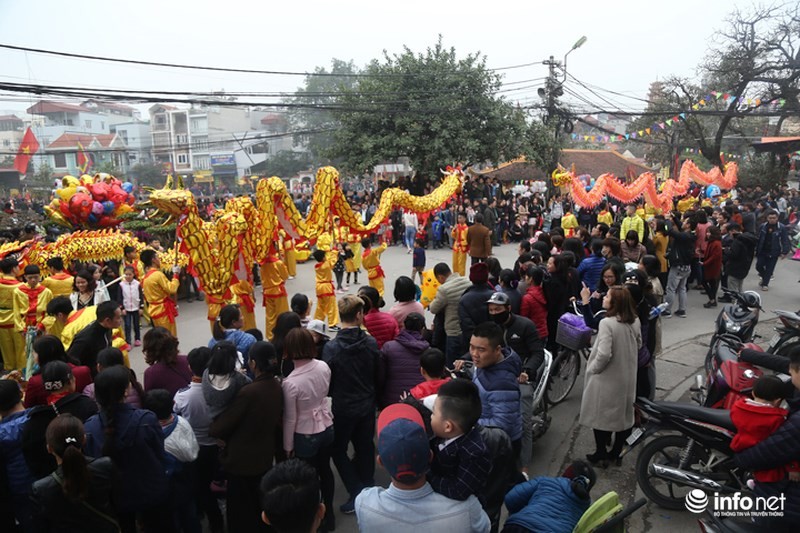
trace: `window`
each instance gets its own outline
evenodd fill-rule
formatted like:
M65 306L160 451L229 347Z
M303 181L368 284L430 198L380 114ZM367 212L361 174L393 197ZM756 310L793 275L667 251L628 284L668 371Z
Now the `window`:
M54 155L54 167L57 168L65 168L67 167L66 158L66 154L64 153L57 153L55 154Z
M269 144L266 142L262 142L264 143L255 144L248 147L249 154L269 154Z
M10 141L8 140L4 140L3 142L3 146L6 147L10 147Z
M183 165L187 164L188 160L188 158L186 154L178 154L177 157L177 163L179 164L183 164Z
M176 142L179 144L187 144L188 140L188 135L186 134L177 134L176 137Z
M105 125L104 121L101 121L101 129L105 130L103 129L105 129Z
M92 128L92 121L90 120L85 120L85 128L90 129Z

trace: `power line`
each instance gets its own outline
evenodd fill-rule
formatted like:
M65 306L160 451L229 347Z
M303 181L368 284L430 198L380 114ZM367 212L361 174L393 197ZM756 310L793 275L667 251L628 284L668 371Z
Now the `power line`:
M158 62L98 56L26 47L0 43L0 48L12 50L65 57L75 59L89 60L170 68L239 73L289 76L354 78L367 77L379 78L386 77L405 77L409 75L405 73L389 74L350 73L306 72L279 71L233 68ZM500 71L516 69L539 65L539 62L527 63L488 69L490 71Z

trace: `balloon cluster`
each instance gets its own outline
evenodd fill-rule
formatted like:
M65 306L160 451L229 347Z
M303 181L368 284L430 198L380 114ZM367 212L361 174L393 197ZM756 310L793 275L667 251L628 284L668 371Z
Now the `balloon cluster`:
M135 198L132 193L133 184L121 181L115 177L105 173L99 173L91 176L85 174L78 178L69 175L64 177L60 188L56 190L56 197L44 208L49 218L59 224L74 229L95 229L115 227L120 223L120 216L132 211Z

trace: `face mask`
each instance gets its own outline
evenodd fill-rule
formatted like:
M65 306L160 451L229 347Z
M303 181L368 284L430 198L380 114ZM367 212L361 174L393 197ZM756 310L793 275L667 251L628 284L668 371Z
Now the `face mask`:
M505 323L508 319L510 315L510 311L505 311L503 312L491 315L490 316L492 320L496 323L500 325L505 324Z

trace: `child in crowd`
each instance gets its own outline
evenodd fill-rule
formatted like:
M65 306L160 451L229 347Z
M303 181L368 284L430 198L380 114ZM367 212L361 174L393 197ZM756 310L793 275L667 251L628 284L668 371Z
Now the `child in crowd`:
M357 285L358 283L358 276L360 269L360 256L357 255L360 250L360 243L354 243L352 250L350 246L346 246L348 253L346 260L345 258L346 280L346 284L350 285L350 277L352 273L354 278L353 283ZM348 234L348 242L352 240L352 234Z
M332 280L332 269L338 259L338 255L334 252L328 253L322 250L318 249L314 251L313 256L317 263L315 264L316 284L316 293L318 300L317 307L314 315L314 319L324 320L327 318L329 329L338 331L338 325L339 319L338 310L334 288Z
M219 469L219 449L216 439L211 438L208 433L212 420L202 392L202 377L212 355L212 349L205 347L199 347L191 350L186 358L193 374L189 386L177 392L174 399L174 412L188 422L191 426L199 446L199 450L195 465L196 484L194 488L196 501L200 511L204 513L208 519L212 532L223 531L223 519L215 496L211 491L210 485Z
M337 244L337 260L333 267L333 271L336 277L337 287L337 293L345 293L347 287L343 285L345 266L345 262L347 258L347 253L346 244L341 242Z
M788 414L787 410L779 407L784 398L786 390L785 384L776 376L763 376L756 381L752 390L753 399L745 398L736 401L731 410L731 420L737 428L737 432L730 446L733 451L737 452L753 446L771 435L777 428L783 424ZM787 476L792 481L800 481L800 465L794 461L782 467L766 470L754 471L754 477L757 482L763 483L782 482Z
M436 438L432 442L434 456L427 479L435 491L452 499L465 500L471 495L479 495L486 484L491 468L491 460L489 451L485 445L476 424L481 415L482 408L478 387L467 380L457 379L443 384L439 389L431 419L431 427Z
M199 446L192 428L189 422L172 411L173 404L172 395L166 389L155 389L147 392L144 401L145 408L153 412L158 419L164 435L165 467L170 486L171 505L175 522L184 533L201 533L202 529L196 510L193 482L193 463L198 456Z
M291 297L290 307L291 311L295 313L300 317L302 326L307 328L310 318L310 310L311 306L308 298L305 294L297 293Z
M526 533L530 531L572 531L591 504L590 492L596 481L596 474L590 465L582 461L574 461L560 477L538 477L515 486L504 498L509 514L502 533Z
M427 397L438 393L440 387L450 380L445 368L446 360L445 356L441 350L434 348L430 348L421 353L420 359L420 371L425 381L417 385L410 390L410 395L418 400L422 400Z
M420 281L420 286L423 282L423 272L425 268L426 260L426 254L423 240L419 238L415 240L412 263L412 280L413 282L418 274Z
M211 356L207 366L202 375L202 392L208 407L211 418L215 418L225 410L242 387L250 382L250 379L237 369L238 353L235 345L228 341L221 341L213 346Z
M524 275L524 277L527 287L526 293L522 296L520 315L533 321L536 326L537 332L540 339L547 339L548 334L547 319L547 300L543 290L543 283L545 274L543 270L537 266L530 265Z
M362 239L362 246L364 250L362 257L362 263L366 270L368 275L369 285L377 289L382 298L384 294L384 281L385 275L380 263L381 254L386 250L387 246L385 242L376 248L372 248L371 242L369 238Z
M133 346L141 346L140 323L140 318L142 314L144 305L144 300L140 283L135 277L135 270L133 266L125 266L123 273L124 280L120 282L120 286L122 298L125 336L126 342L131 343L131 334L133 331L134 339Z
M434 249L439 249L442 247L442 243L444 234L444 223L441 219L441 215L437 214L432 224L432 228L433 246Z

